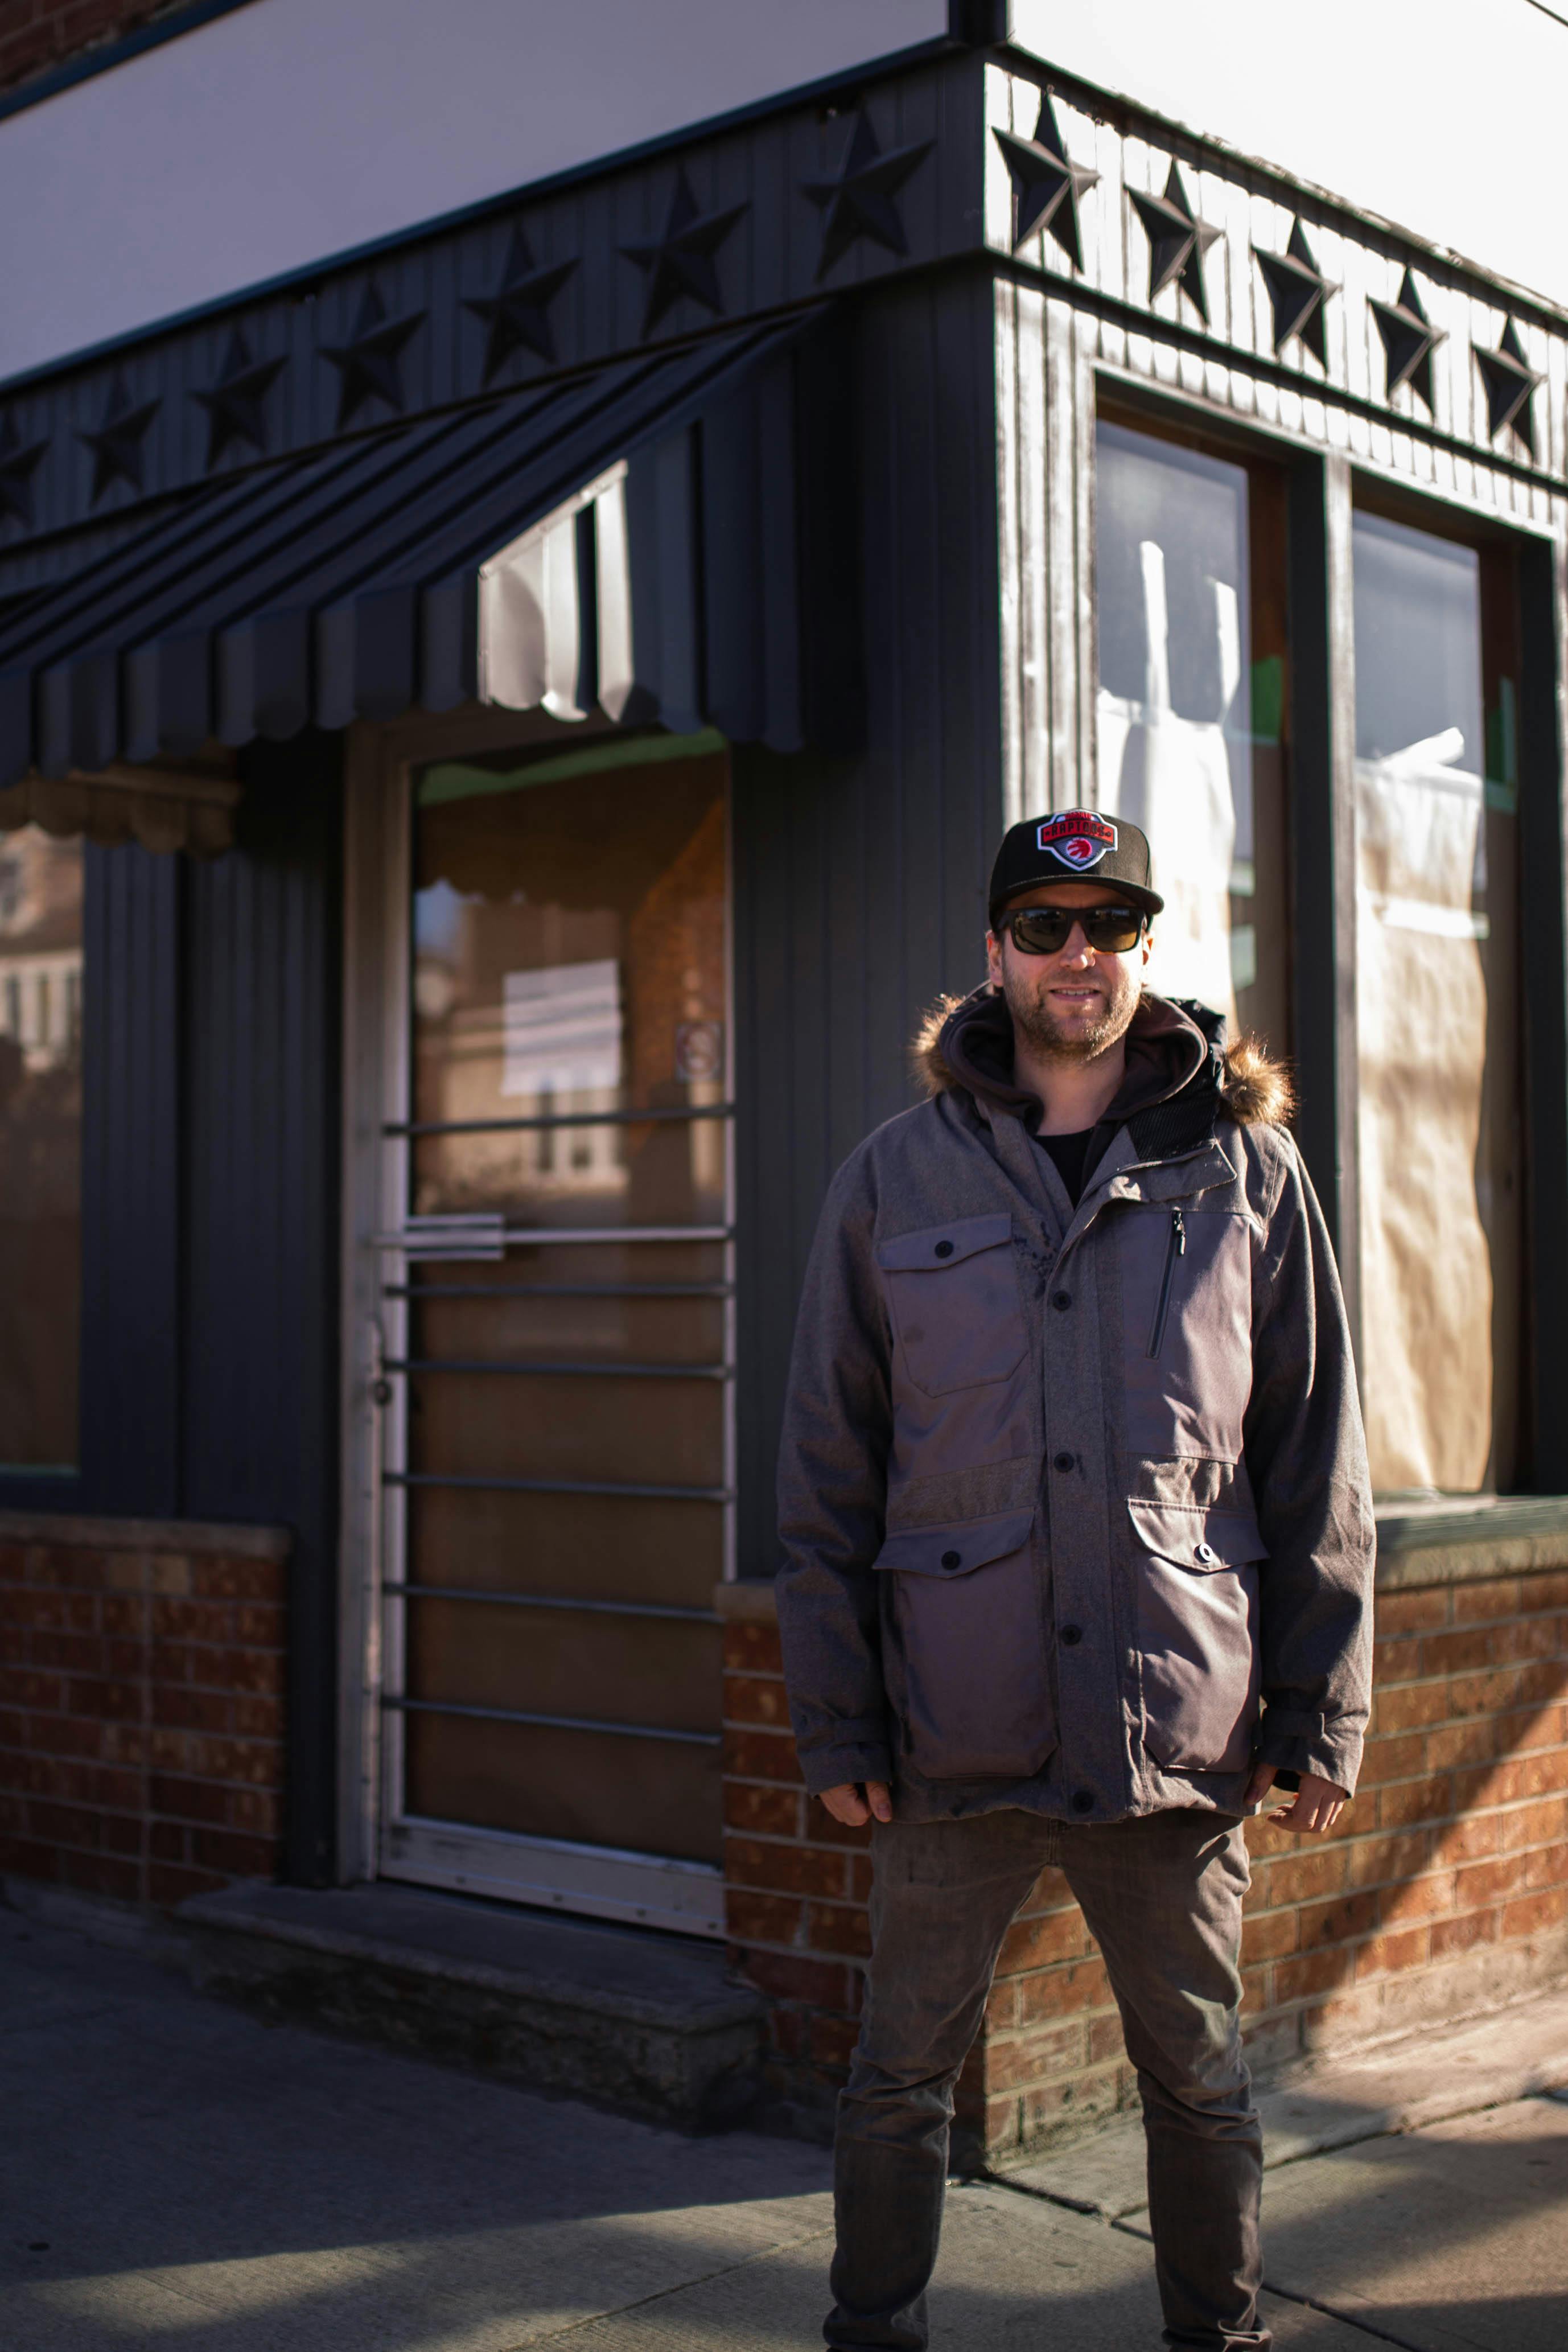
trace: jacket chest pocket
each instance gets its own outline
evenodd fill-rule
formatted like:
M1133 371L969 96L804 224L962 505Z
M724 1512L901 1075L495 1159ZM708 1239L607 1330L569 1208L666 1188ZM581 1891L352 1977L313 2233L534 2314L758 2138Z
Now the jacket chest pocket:
M901 1723L903 1756L920 1776L933 1780L1022 1779L1036 1772L1057 1746L1041 1601L1031 1542L1034 1513L1028 1509L958 1524L890 1532L877 1560L896 1652L888 1688Z
M1197 1208L1190 1203L1131 1203L1118 1211L1116 1230L1123 1309L1123 1370L1129 1452L1146 1458L1195 1454L1232 1461L1241 1454L1243 1419L1251 1386L1251 1229L1246 1217L1233 1211Z
M1161 1506L1130 1499L1128 1506L1138 1553L1136 1612L1146 1749L1157 1763L1176 1771L1241 1771L1249 1765L1259 1709L1259 1564L1267 1555L1255 1519L1249 1512Z
M933 1397L1008 1378L1022 1360L1028 1340L1008 1213L954 1221L883 1242L875 1250L893 1326L907 1378L921 1392Z

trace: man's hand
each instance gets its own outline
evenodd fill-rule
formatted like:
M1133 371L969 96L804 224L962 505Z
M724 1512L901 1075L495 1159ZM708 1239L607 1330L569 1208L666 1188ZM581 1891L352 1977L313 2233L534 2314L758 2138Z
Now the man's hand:
M857 1827L864 1825L873 1816L880 1822L890 1822L894 1815L888 1785L873 1780L863 1784L851 1783L840 1784L821 1793L821 1801L833 1818L844 1825Z
M1300 1773L1298 1792L1287 1807L1276 1810L1266 1816L1274 1825L1305 1834L1322 1834L1332 1827L1348 1801L1348 1791L1325 1779L1308 1772ZM1254 1767L1244 1794L1244 1808L1249 1809L1262 1799L1276 1780L1278 1767L1261 1761Z

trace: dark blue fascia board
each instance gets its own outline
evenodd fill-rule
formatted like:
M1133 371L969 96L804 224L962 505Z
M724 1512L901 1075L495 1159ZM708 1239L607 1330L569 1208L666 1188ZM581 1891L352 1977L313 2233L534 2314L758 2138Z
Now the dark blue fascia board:
M253 0L192 0L192 4L164 16L133 32L100 45L42 74L0 98L0 121L214 20L253 4Z
M950 32L831 77L807 83L511 189L196 305L0 380L0 393L6 395L41 384L202 322L209 322L289 291L315 287L328 278L504 215L526 201L531 201L806 104L824 105L863 89L868 82L962 52L975 44ZM223 6L250 5L250 0L216 0L212 14ZM963 0L950 0L956 15Z

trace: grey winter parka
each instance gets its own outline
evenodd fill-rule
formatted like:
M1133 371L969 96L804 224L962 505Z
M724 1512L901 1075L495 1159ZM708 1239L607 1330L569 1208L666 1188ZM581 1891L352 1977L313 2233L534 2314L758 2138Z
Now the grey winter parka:
M932 1099L879 1128L840 1169L824 1207L801 1301L781 1447L779 1616L792 1719L809 1790L873 1779L892 1782L898 1819L939 1818L1014 1805L1088 1822L1179 1806L1236 1811L1254 1757L1354 1789L1368 1709L1374 1525L1359 1408L1337 1276L1321 1213L1281 1115L1289 1089L1253 1045L1224 1053L1216 1015L1145 994L1128 1034L1126 1083L1089 1146L1089 1175L1077 1210L1035 1136L1040 1103L1013 1084L1011 1024L1002 1000L985 988L951 1007L923 1054Z

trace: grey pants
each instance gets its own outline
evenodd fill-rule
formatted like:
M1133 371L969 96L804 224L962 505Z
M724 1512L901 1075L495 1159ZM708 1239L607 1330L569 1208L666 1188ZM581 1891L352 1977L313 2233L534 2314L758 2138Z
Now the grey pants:
M832 2347L922 2352L927 2342L925 2293L939 2240L955 2080L977 2030L1003 1936L1046 1865L1061 1866L1100 1948L1120 2010L1127 2052L1138 2074L1147 2142L1150 2218L1167 2345L1204 2352L1270 2344L1258 2318L1261 2137L1239 2039L1240 1908L1249 1873L1241 1824L1235 1816L1179 1810L1102 1826L1056 1822L1014 1808L952 1822L886 1825L874 1831L872 1963L860 2038L838 2112L835 2161L837 2240L826 2340Z

